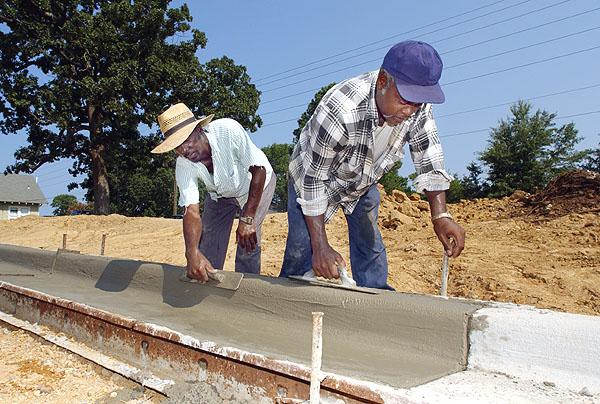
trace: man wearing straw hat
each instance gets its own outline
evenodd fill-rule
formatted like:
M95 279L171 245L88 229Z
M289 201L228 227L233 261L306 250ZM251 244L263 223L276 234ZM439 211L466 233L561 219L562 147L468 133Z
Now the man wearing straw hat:
M265 154L253 144L243 127L233 119L219 119L211 122L214 114L198 120L184 103L177 103L157 117L160 128L166 139L153 149L151 153L163 153L174 149L178 154L176 162L176 179L180 194L179 205L186 207L183 222L188 277L202 281L208 281L207 271L214 274L216 269L223 269L230 234L234 219L239 214L236 236L237 247L235 265L236 272L260 273L261 228L275 189L276 177ZM202 217L199 212L199 198L198 179L206 185L208 195L205 199Z

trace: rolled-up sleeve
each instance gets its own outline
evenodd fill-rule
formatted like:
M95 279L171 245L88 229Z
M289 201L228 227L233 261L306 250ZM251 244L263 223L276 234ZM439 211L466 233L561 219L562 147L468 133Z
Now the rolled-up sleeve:
M319 106L311 118L306 129L312 132L308 138L310 142L309 152L305 153L302 163L303 174L296 183L296 190L298 194L297 202L301 205L304 216L317 216L325 213L328 206L328 198L324 183L329 178L329 171L337 153L341 151L343 147L341 140L347 138L342 122L326 108Z
M413 180L413 184L417 192L447 190L453 178L445 169L443 152L437 131L437 127L433 118L431 104L425 104L422 111L417 117L415 121L414 126L410 132L412 134L408 141L411 155L414 164L417 177Z
M186 207L193 204L199 204L198 176L194 174L194 171L188 162L182 157L178 157L176 161L176 181L179 188L179 206L184 206Z

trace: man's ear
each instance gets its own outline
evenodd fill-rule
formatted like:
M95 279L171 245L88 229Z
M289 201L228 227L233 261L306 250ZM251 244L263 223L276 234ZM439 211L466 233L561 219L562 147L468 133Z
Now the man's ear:
M380 90L385 87L385 73L384 73L381 71L380 71L378 76L377 77L377 89Z

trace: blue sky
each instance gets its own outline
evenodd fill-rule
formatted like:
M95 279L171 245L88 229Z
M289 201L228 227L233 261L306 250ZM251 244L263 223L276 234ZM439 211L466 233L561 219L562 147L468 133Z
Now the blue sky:
M263 127L250 135L259 148L275 143L290 143L299 117L319 88L379 68L384 54L394 44L405 39L418 39L432 44L442 56L444 67L441 82L447 101L433 108L449 171L461 175L467 174L466 166L486 147L490 129L509 116L509 106L519 99L529 100L535 108L557 113L557 125L573 122L584 140L578 145L578 149L597 148L600 140L600 78L597 73L600 59L600 3L596 0L494 0L463 2L432 0L425 2L369 1L343 0L287 2L271 0L187 2L194 19L192 26L206 33L209 43L197 55L201 62L226 55L245 67L262 95L258 112L263 118ZM67 172L70 162L62 161L41 167L34 174L49 202L56 195L67 192L67 184L73 180ZM24 135L3 136L0 151L0 167L14 163L13 152L26 141ZM406 176L414 171L408 152L400 173ZM52 209L46 204L40 212L48 216ZM173 1L170 7L177 7L185 1ZM75 195L81 200L84 192L74 190Z

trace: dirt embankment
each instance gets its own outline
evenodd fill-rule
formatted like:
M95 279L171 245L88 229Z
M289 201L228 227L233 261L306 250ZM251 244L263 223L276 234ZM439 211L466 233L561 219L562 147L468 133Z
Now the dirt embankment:
M600 175L582 171L575 171L557 178L538 194L532 195L521 192L500 200L480 199L448 205L457 222L467 231L466 248L458 259L450 260L448 294L454 296L524 304L567 312L600 315ZM63 234L67 234L67 247L89 254L100 254L102 235L106 235L105 255L124 258L146 260L185 265L181 219L131 218L118 215L104 216L30 217L0 223L0 242L54 250L62 245ZM399 291L420 293L439 294L442 256L442 249L431 225L428 204L416 195L409 196L397 191L388 196L381 189L380 227L387 250L389 266L389 283ZM277 276L281 266L287 231L286 214L272 214L267 217L263 226L263 245L262 274ZM347 226L340 211L326 228L330 242L349 262ZM232 233L225 269L234 269L234 237Z

